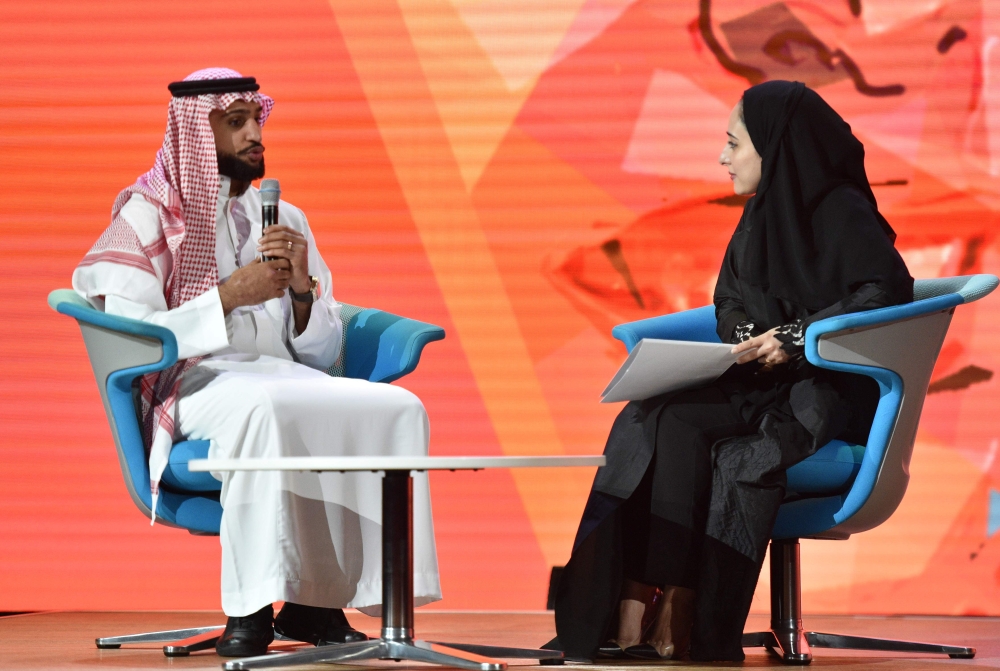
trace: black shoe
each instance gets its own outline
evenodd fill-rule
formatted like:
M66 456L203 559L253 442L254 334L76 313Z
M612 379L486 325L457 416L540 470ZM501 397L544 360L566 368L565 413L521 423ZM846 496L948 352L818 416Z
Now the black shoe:
M626 651L615 641L610 639L598 648L597 657L605 659L621 659L625 657Z
M317 646L359 642L369 640L366 635L352 628L342 610L307 606L286 602L274 622L274 631L284 637L313 644Z
M672 659L673 653L673 646L670 646L667 656L661 656L655 647L649 644L639 644L626 648L623 655L634 658L648 660L655 660L659 661Z
M272 625L273 609L272 605L268 605L257 612L245 617L229 617L224 632L216 644L216 651L218 655L225 657L249 657L262 655L266 653L268 646L273 640L274 634Z

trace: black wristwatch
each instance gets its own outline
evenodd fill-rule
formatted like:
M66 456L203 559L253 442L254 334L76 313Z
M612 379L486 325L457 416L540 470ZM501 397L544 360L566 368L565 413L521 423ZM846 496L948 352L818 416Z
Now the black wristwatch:
M318 279L314 276L310 276L311 285L309 291L302 293L298 293L294 291L290 285L288 288L289 296L295 301L310 304L319 299L318 290Z

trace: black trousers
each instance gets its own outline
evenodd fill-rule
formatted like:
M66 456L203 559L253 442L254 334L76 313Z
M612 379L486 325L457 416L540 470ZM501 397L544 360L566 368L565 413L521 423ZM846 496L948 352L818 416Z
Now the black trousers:
M713 477L712 446L720 440L756 432L735 410L729 395L713 386L680 394L662 409L657 429L655 453L640 484L624 503L621 510L623 566L624 577L641 583L662 587L668 585L696 589Z

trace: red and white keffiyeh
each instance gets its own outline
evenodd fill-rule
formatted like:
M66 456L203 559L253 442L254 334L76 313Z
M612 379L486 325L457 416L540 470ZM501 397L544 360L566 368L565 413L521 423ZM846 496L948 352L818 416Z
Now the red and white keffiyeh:
M211 110L226 109L236 100L259 103L262 108L260 124L265 122L273 106L272 98L257 92L241 92L179 97L170 99L166 133L153 167L118 195L112 209L112 222L79 264L80 268L100 263L117 264L149 273L162 278L164 295L168 309L174 309L216 287L219 279L215 256L217 207L220 183L215 142L209 119ZM194 358L179 361L166 370L144 376L141 381L141 410L144 438L148 449L154 521L159 491L159 480L166 466L174 434L174 407L182 375L201 359ZM160 230L139 232L119 213L135 193L158 207ZM192 73L184 81L236 78L243 76L228 68L208 68Z

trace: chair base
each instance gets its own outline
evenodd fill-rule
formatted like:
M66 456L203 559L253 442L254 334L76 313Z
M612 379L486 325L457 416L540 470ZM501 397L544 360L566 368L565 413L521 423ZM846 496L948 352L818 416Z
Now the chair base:
M873 638L805 631L802 627L799 539L772 540L770 551L771 603L771 630L766 632L744 633L742 640L742 647L763 647L787 665L808 665L812 660L811 648L826 648L915 653L946 654L953 658L969 659L975 657L976 649L971 647L946 645Z
M118 649L124 644L151 643L168 643L163 648L164 656L175 657L187 656L192 652L214 648L215 644L224 631L224 625L170 630L101 638L94 640L98 649Z
M805 632L801 630L777 633L772 631L749 633L743 635L743 647L765 647L773 655L788 665L808 665L812 660L811 648L824 648L914 653L947 654L950 658L963 659L975 658L976 648L970 647L863 637L816 632Z
M245 671L323 663L348 663L367 660L415 661L471 671L505 671L507 664L493 658L524 659L539 659L562 658L562 653L557 651L513 648L459 643L445 643L415 640L396 640L377 639L369 641L319 647L287 653L276 653L226 662L222 667L227 671Z
M812 657L810 646L803 631L797 631L776 633L772 631L765 632L743 633L742 647L764 647L773 655L779 658L783 663L793 665L807 665L811 663Z

